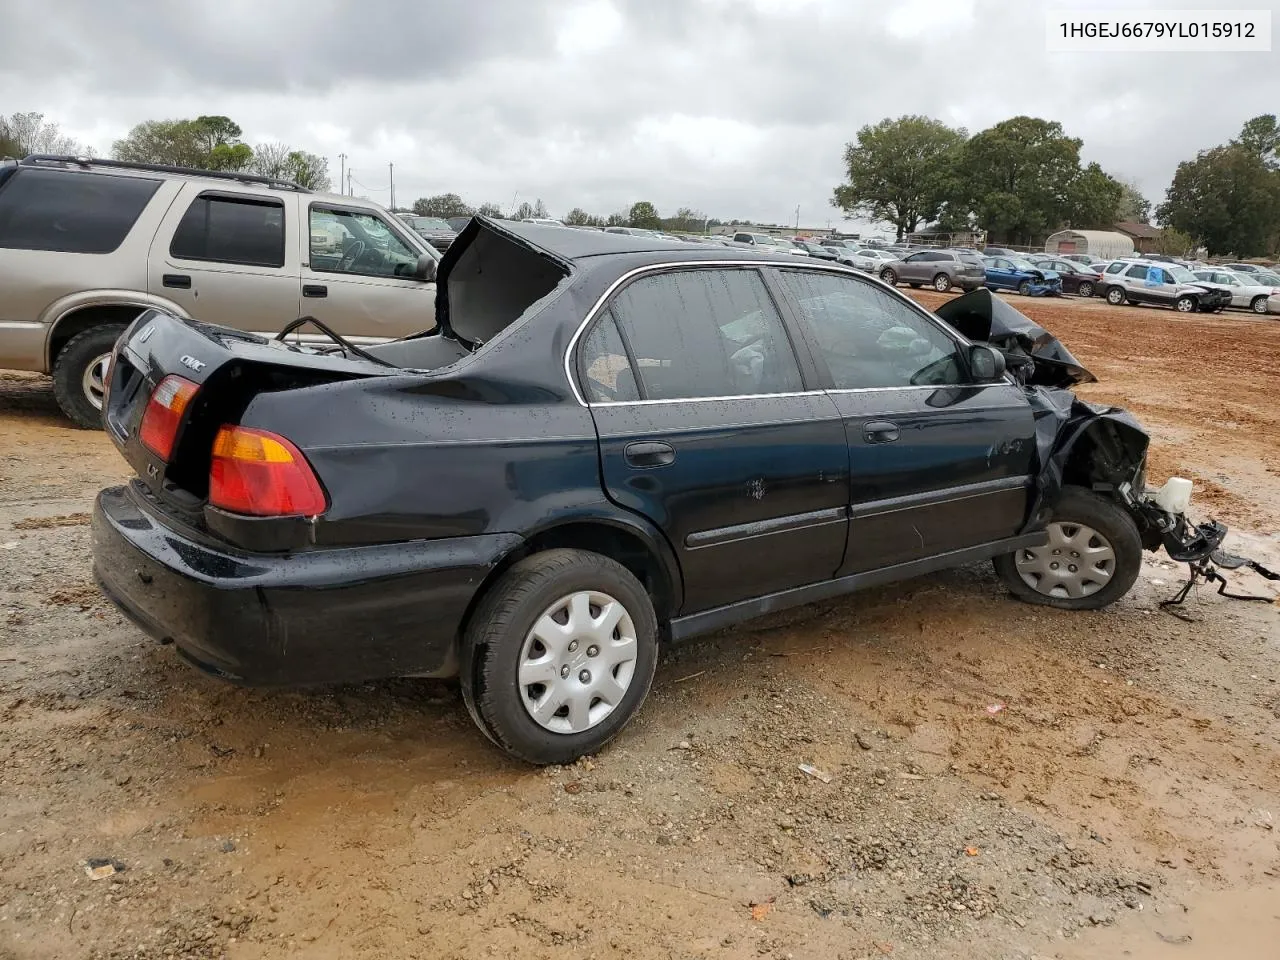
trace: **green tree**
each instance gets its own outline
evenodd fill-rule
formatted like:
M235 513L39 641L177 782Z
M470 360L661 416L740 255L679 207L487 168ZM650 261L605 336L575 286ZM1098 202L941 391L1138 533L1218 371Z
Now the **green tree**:
M1161 230L1155 244L1156 252L1172 256L1184 257L1192 254L1196 244L1192 237L1172 227L1167 227Z
M629 225L638 228L657 230L661 228L661 220L655 207L650 201L638 201L632 205L628 215Z
M663 230L691 233L702 232L707 218L703 212L687 207L680 207L673 217L664 218L661 223Z
M127 136L113 144L112 153L118 159L130 162L168 164L202 169L238 171L250 169L253 164L253 150L240 141L241 128L224 116L202 116L192 120L147 120L132 128Z
M605 221L605 226L629 226L631 225L627 212L616 212L608 215Z
M1240 135L1235 142L1260 158L1268 168L1273 170L1280 166L1280 129L1275 115L1260 115L1249 120L1244 124Z
M475 210L476 214L492 218L501 218L501 209L497 203L487 202L482 204Z
M9 158L17 159L23 156L18 140L12 135L7 123L7 118L0 116L0 159Z
M1079 170L1068 186L1064 220L1074 227L1084 229L1110 229L1120 218L1116 215L1124 197L1124 184L1107 174L1097 163L1090 163L1085 169Z
M513 211L510 219L515 220L521 220L533 217L535 214L534 206L527 201L523 201Z
M887 118L874 125L865 126L858 131L856 141L845 145L846 182L834 189L832 204L849 216L860 215L894 224L899 240L924 222L936 219L943 204L954 195L956 188L956 166L966 135L964 129L952 129L939 121L923 116L905 116L895 119Z
M1151 215L1151 202L1143 195L1139 186L1134 180L1120 179L1120 184L1122 191L1121 200L1116 212L1116 222L1122 221L1140 223L1148 223Z
M332 186L327 159L307 151L293 150L288 155L288 179L307 189L324 192L330 191Z
M595 225L599 218L595 217L579 207L573 207L565 217L563 222L568 225L577 226L588 226Z
M413 212L420 216L429 216L443 218L470 216L475 212L455 192L417 199L413 205Z
M1157 209L1157 217L1161 225L1179 230L1206 246L1210 255L1250 256L1265 253L1275 240L1275 225L1280 216L1280 172L1269 169L1265 160L1253 149L1237 142L1198 153L1196 159L1179 164L1164 201Z
M1081 185L1079 158L1080 140L1066 136L1060 123L1021 115L1001 122L973 136L964 147L961 167L971 210L994 242L1031 243L1069 219L1073 202L1082 202L1091 207L1090 189L1099 186L1092 175ZM1072 186L1079 183L1081 193L1073 199ZM1085 211L1095 215L1096 208Z

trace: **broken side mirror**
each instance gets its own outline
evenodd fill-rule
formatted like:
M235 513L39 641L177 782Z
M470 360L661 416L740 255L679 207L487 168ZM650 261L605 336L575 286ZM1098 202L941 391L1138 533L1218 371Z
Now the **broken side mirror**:
M1004 376L1006 369L1006 361L1003 353L988 344L974 344L969 347L968 356L968 363L970 375L974 382L981 383L989 383L998 381Z
M414 273L414 277L425 282L430 282L436 279L438 261L429 254L422 254L419 258L416 265Z

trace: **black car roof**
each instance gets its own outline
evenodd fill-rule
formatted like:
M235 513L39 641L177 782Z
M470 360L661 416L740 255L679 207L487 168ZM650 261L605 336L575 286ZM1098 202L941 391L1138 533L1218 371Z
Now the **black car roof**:
M500 220L478 217L488 228L507 235L539 248L560 260L572 262L594 257L649 253L672 254L674 259L725 259L725 247L718 245L693 244L653 237L614 233L597 230ZM733 251L733 258L777 262L780 255L755 252L748 248Z

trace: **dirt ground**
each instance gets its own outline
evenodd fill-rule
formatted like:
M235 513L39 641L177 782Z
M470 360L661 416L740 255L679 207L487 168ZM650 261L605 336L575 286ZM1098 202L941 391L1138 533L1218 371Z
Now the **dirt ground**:
M87 517L95 490L127 475L105 436L69 429L42 378L0 373L0 957L31 958L755 958L1143 958L1274 957L1280 930L1280 608L1199 593L1177 618L1157 606L1177 589L1182 571L1151 557L1133 594L1103 613L1067 614L1016 604L983 565L798 609L670 651L639 720L603 754L569 767L534 770L501 757L475 729L449 684L410 680L304 692L242 690L200 674L129 624L98 595L90 575ZM1153 431L1152 478L1178 471L1197 480L1199 509L1235 524L1238 547L1280 561L1280 323L1240 315L1184 318L1164 310L1012 298L1017 306L1058 334L1102 380L1081 393L1130 407ZM1232 578L1239 590L1269 592L1250 574Z

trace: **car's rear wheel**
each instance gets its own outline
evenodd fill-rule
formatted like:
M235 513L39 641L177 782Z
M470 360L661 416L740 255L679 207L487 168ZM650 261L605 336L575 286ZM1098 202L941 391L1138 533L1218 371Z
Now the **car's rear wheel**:
M125 329L124 324L103 324L83 331L71 338L60 351L54 361L53 370L54 394L60 408L76 426L86 429L99 429L102 425L102 408L104 400L106 371L114 344Z
M1107 302L1114 306L1122 305L1126 299L1123 288L1117 286L1113 286L1107 290L1106 297Z
M1091 298L1094 294L1094 286L1092 282L1088 281L1082 281L1077 288L1078 295L1085 298Z
M994 567L1001 580L1016 597L1025 601L1069 610L1098 609L1116 601L1130 590L1141 567L1142 542L1134 519L1116 503L1082 487L1065 486L1047 526L1048 542L1043 546L1024 549L995 558Z
M1022 280L1017 287L1017 292L1024 296L1029 295L1032 285L1029 280Z
M884 282L890 285L897 285L897 276L894 270L886 268L880 272L880 279Z
M600 749L621 730L642 704L650 687L657 661L658 631L655 613L646 590L626 568L606 557L585 551L556 549L526 557L502 575L480 602L465 633L461 653L461 678L464 700L474 720L494 743L515 756L534 764L564 764Z
M1264 295L1259 295L1252 300L1250 305L1253 312L1257 314L1264 315L1268 312L1268 298Z
M1176 311L1184 313L1193 313L1197 311L1198 307L1198 300L1194 297L1185 295L1178 298L1175 304Z
M933 286L936 291L945 293L949 291L952 285L951 279L946 273L938 273L933 280Z

